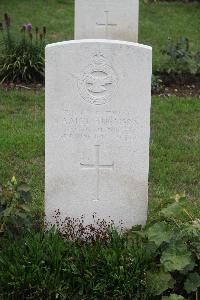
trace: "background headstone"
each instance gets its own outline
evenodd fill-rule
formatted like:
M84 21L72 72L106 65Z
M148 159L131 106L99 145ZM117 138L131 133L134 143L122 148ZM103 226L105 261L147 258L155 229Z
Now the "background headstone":
M51 44L46 47L46 210L47 220L53 222L52 216L55 210L59 209L63 218L67 216L74 217L80 217L84 215L86 224L91 223L93 212L101 219L114 220L116 226L122 220L125 227L130 227L136 224L142 224L146 222L148 199L149 140L150 132L151 73L151 47L132 43L103 40L83 40Z
M84 39L93 38L121 40L136 42L138 41L138 29L139 7L139 0L75 0L75 39Z

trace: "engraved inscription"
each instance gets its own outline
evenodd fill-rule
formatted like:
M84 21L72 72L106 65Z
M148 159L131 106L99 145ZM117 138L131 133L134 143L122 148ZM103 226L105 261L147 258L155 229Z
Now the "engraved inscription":
M105 31L106 37L108 37L108 33L109 27L114 27L118 25L114 23L110 23L109 20L109 11L104 11L105 15L105 23L96 23L97 26L103 26L105 27Z
M87 111L83 111L80 113L73 111L65 110L64 125L64 131L62 137L64 139L76 139L84 141L96 141L96 143L100 143L103 141L109 141L111 135L113 140L119 140L123 142L132 142L135 138L135 133L138 128L138 124L135 119L135 117L131 112L107 111L102 112L98 111L94 113L88 113Z
M96 198L92 201L99 201L99 197L100 181L100 170L102 169L106 169L113 170L114 168L114 162L111 164L110 165L108 164L102 165L104 164L100 164L100 145L95 145L95 163L93 164L88 164L80 163L81 169L88 170L95 170L96 172Z
M106 60L103 54L99 52L94 55L92 63L84 69L83 75L79 78L78 83L78 89L81 96L85 101L91 104L98 105L105 104L110 101L113 94L116 88L118 80L116 74L114 70L111 66L107 64Z

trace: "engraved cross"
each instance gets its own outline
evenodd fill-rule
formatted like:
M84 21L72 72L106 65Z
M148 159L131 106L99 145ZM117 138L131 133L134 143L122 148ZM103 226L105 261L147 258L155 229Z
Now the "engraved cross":
M107 38L108 36L108 27L110 26L115 27L113 26L117 26L117 24L109 23L109 11L105 11L104 10L106 19L105 23L96 23L97 26L105 26L106 36Z
M101 165L100 162L100 145L95 145L95 163L93 164L86 164L80 163L81 168L87 170L91 169L92 170L96 170L96 199L93 200L95 201L99 201L99 196L100 178L100 170L103 169L108 169L113 170L114 166L114 162L110 165Z

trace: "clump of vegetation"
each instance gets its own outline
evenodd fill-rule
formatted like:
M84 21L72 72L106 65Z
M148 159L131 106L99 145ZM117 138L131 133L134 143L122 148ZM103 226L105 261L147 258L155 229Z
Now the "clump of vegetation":
M188 201L185 196L181 196L177 195L173 200L173 202L168 204L166 207L161 210L159 217L155 222L146 228L145 232L141 232L140 234L145 235L149 243L152 242L156 249L155 262L156 262L154 270L151 270L147 275L147 280L149 288L151 294L155 295L164 295L163 299L198 299L198 289L200 285L200 219L195 218L188 209ZM166 297L170 294L173 294L169 297Z
M98 240L99 241L105 242L110 240L110 232L114 230L114 220L106 221L105 219L101 219L97 218L96 212L92 215L93 223L89 224L85 224L84 216L81 216L81 218L75 218L67 217L62 220L61 214L58 209L53 216L57 231L60 232L63 237L69 240L77 241L85 243L94 243ZM121 232L123 231L123 225L121 221L118 225L118 231ZM47 223L46 226L50 227L54 225Z
M157 94L161 92L162 92L163 88L163 83L161 79L159 78L160 77L153 74L152 76L151 85L151 89L153 93Z
M200 51L194 52L190 49L190 44L188 38L182 38L177 42L170 41L162 50L162 54L165 56L165 60L158 72L164 79L164 81L173 82L180 82L184 83L189 81L194 82L194 78L200 76Z
M1 38L0 39L0 82L27 83L40 82L44 82L44 50L46 42L46 27L43 27L41 32L38 27L33 28L32 23L24 24L21 28L20 35L15 35L12 29L10 16L6 13L4 16L4 21L0 23Z
M9 295L13 295L15 299L89 299L129 299L134 295L136 299L147 299L145 283L145 275L153 262L150 251L139 241L127 246L127 239L119 235L115 232L110 233L110 241L104 243L97 240L95 243L80 243L76 240L75 242L63 238L53 229L47 232L42 231L28 233L19 241L12 242L4 249L0 255L1 259L0 274L0 295L5 298Z
M22 183L18 183L14 175L11 180L5 185L0 186L0 236L4 236L7 235L13 237L17 235L21 232L22 228L24 227L28 228L30 224L30 213L29 209L28 204L31 199L30 189L25 183L21 182Z
M188 202L185 196L177 196L173 199L162 209L153 222L144 228L137 226L122 234L115 230L112 223L98 220L94 225L83 227L83 220L66 218L63 222L58 211L55 216L56 226L47 229L42 222L40 226L19 226L18 216L23 220L30 217L30 212L26 210L23 203L29 194L29 189L19 185L14 177L1 192L1 222L4 233L7 227L13 230L17 224L17 235L6 235L2 240L0 250L0 298L5 299L11 298L16 299L102 299L171 300L198 299L198 290L200 286L200 220L194 217L188 209Z

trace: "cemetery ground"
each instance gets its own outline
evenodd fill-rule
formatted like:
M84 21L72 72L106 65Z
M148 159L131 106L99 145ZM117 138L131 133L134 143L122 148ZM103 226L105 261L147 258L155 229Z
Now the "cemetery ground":
M137 228L139 233L131 233L127 240L113 234L110 244L104 235L98 244L74 244L58 235L46 234L37 227L18 236L19 228L15 228L16 240L9 230L12 226L12 210L8 220L5 240L0 230L0 281L0 299L61 299L119 299L160 300L163 294L168 300L199 299L196 290L200 286L199 243L200 183L200 99L197 91L188 96L188 91L184 91L185 86L182 91L176 93L184 96L173 95L173 89L163 95L152 97L150 155L148 225L145 233ZM5 184L13 177L11 185L15 188L15 180L26 182L30 187L32 198L30 205L31 216L44 211L44 168L45 154L44 131L44 91L41 87L35 90L23 84L24 88L8 88L0 87L0 183ZM153 46L153 68L157 69L165 62L160 50L168 42L168 38L175 40L183 36L188 37L192 50L197 51L200 47L200 9L198 3L166 2L146 3L140 2L140 23L139 42ZM74 9L72 0L49 0L44 10L44 1L36 0L31 2L24 0L0 0L0 12L7 12L11 15L14 29L17 37L21 25L30 22L35 26L47 25L49 42L73 39L73 21ZM5 197L15 199L16 194L5 188ZM177 200L171 199L177 194L183 195L182 200ZM171 293L181 295L168 297ZM24 217L24 212L22 207L22 217Z
M178 193L185 193L188 198L196 216L200 214L200 159L200 128L199 124L200 116L200 102L198 97L162 97L154 96L152 105L151 120L150 164L149 195L149 215L152 219L160 209L170 197ZM0 107L1 116L0 120L1 134L0 161L1 177L4 183L14 175L21 180L28 182L31 187L33 197L32 210L44 210L44 98L44 92L40 91L6 90L0 89L0 96L1 100Z
M150 158L149 199L149 214L147 231L141 232L139 228L133 229L126 238L120 237L113 232L111 238L102 234L99 242L82 244L78 241L73 244L68 238L64 239L52 232L46 233L38 222L38 216L34 217L36 212L43 212L44 208L44 91L5 90L0 89L0 126L1 130L0 143L0 166L2 183L8 182L13 174L17 180L26 182L31 188L32 199L31 206L32 223L25 222L25 231L19 227L14 230L15 238L13 238L12 223L15 219L12 209L7 225L7 232L0 246L0 298L5 299L10 295L16 299L119 299L160 300L162 296L157 295L166 295L162 299L181 300L186 299L197 300L198 296L195 292L200 283L199 272L199 244L200 186L200 129L199 125L200 113L200 103L198 97L162 97L154 96L152 100ZM16 194L10 188L4 192L7 199L16 199ZM177 193L186 194L186 200L182 198L176 202L169 198ZM14 212L21 214L24 223L27 212L19 209L15 210L14 202ZM188 268L194 268L192 272L186 273ZM15 178L11 185L15 190ZM25 198L27 190L21 192ZM186 249L184 241L191 247ZM170 291L175 295L168 298ZM70 232L65 232L67 238Z

